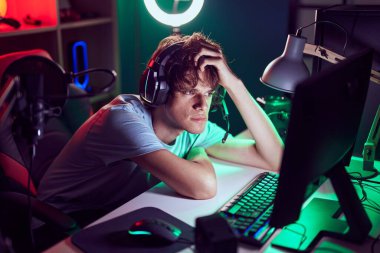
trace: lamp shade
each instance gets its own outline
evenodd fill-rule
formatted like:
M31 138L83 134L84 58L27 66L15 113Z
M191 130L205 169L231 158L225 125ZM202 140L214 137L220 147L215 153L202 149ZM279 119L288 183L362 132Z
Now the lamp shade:
M284 51L281 56L272 61L265 69L260 81L264 84L270 87L281 91L288 92L294 92L295 88L299 82L307 78L310 74L306 65L303 60L303 52L306 42L306 38L293 35L288 35L286 45Z

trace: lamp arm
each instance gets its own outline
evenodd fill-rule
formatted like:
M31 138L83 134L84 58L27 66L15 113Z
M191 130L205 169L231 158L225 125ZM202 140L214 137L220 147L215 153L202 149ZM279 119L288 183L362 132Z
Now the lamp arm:
M345 59L345 57L338 54L326 48L319 45L315 45L307 43L306 42L303 53L304 52L306 54L318 57L331 63L335 64ZM380 72L371 69L371 73L370 80L376 84L380 84Z
M363 152L363 170L370 171L375 171L374 164L376 152L376 148L380 138L380 120L379 122L380 114L380 105L379 105L373 122L371 127L370 132L364 145Z

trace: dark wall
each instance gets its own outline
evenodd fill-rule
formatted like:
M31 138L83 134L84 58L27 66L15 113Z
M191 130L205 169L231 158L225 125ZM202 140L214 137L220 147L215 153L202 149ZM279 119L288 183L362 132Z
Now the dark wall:
M197 31L201 31L221 44L232 69L243 81L254 97L276 94L276 92L262 85L259 79L266 65L281 53L284 47L287 35L288 1L269 0L263 1L241 0L206 0L200 14L192 21L180 28L183 34L190 34ZM118 0L118 7L121 71L120 75L123 93L137 93L139 79L147 61L161 39L171 34L171 27L158 22L149 14L144 5L143 1L132 1ZM246 128L231 100L227 99L231 118L231 131L235 134ZM223 126L223 122L220 122L220 114L210 115L212 120Z
M372 48L374 54L373 58L372 69L376 70L380 70L380 33L378 32L380 28L380 6L352 5L341 5L319 10L317 13L317 21L326 20L332 21L338 24L346 30L348 34L348 41L345 50L342 49L345 42L345 37L342 32L332 25L323 25L317 26L316 39L316 44L322 45L339 54L348 57L359 52L365 48ZM363 112L362 118L354 150L354 155L358 156L362 156L362 152L376 114L377 109L380 103L380 85L370 82L365 106ZM320 61L315 69L324 69L330 65L324 61ZM380 160L380 148L376 149L376 159Z

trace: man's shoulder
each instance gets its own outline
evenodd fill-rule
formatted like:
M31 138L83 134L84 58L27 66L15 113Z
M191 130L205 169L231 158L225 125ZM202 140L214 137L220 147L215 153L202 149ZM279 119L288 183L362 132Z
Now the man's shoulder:
M130 94L120 94L103 108L102 107L103 113L100 114L99 118L103 125L107 127L112 127L125 126L127 123L131 128L131 124L142 124L146 125L150 127L151 123L151 114L150 109L146 108L138 96Z
M114 106L121 105L130 104L138 106L143 106L143 104L138 95L132 94L121 94L119 95L108 104Z
M147 108L146 108L138 95L130 94L120 94L108 104L105 108L111 111L123 111L141 114L145 114L148 112Z

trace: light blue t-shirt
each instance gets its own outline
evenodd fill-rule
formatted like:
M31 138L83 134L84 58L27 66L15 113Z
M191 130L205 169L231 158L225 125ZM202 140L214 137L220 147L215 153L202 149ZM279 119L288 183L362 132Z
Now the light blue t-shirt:
M66 212L90 209L113 209L145 190L151 186L147 179L146 172L142 171L130 158L149 153L162 149L166 149L180 157L184 157L191 147L201 146L206 148L221 141L225 133L223 129L211 122L207 122L205 129L201 134L192 134L185 131L180 134L173 145L168 145L164 143L155 135L152 124L151 113L135 95L120 95L97 112L80 127L49 168L40 183L38 190L38 198Z

